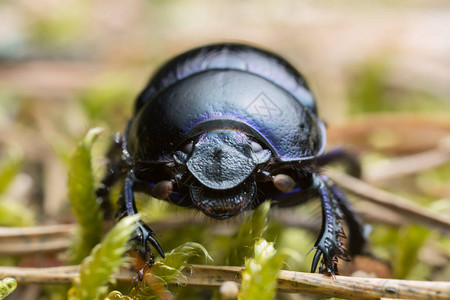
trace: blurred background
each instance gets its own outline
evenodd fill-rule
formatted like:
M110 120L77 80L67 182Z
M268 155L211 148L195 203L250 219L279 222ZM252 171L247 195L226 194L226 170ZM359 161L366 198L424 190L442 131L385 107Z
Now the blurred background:
M395 0L371 1L303 1L293 0L271 1L213 1L65 0L1 0L0 9L0 224L4 226L25 226L68 222L72 220L66 193L67 163L76 143L89 128L100 126L106 130L94 150L94 163L100 177L104 166L103 154L113 133L122 130L132 113L134 99L160 64L177 54L193 47L213 42L236 41L259 45L285 57L304 74L318 100L319 113L329 126L329 148L344 146L358 153L363 163L365 180L408 198L445 215L450 216L450 165L447 158L416 171L407 170L416 161L410 160L406 167L406 175L391 174L396 158L442 149L449 149L450 117L450 2L444 0L414 1ZM450 278L448 238L428 228L399 222L395 225L374 225L373 243L378 255L396 266L401 260L404 266L395 277L416 279L446 280ZM407 240L416 240L417 244L405 246ZM364 210L366 204L358 202L356 206ZM305 247L310 248L314 238Z

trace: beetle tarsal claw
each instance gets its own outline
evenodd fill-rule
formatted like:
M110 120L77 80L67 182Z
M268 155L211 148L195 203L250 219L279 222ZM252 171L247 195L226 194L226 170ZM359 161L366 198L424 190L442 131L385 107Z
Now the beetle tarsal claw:
M172 191L173 189L173 185L171 181L169 181L163 180L165 181L161 181L154 186L151 192L151 195L155 198L159 199L163 199L167 198Z
M274 175L273 181L274 185L282 192L286 193L292 191L295 187L296 184L292 177L289 176L284 174L279 174L275 176Z

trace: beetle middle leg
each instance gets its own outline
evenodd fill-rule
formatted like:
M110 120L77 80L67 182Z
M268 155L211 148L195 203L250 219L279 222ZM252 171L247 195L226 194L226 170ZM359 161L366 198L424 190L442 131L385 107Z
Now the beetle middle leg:
M150 227L140 220L137 228L133 235L132 240L134 244L133 250L147 263L138 272L138 274L144 273L140 271L150 267L154 262L154 256L151 250L150 246L154 247L163 259L165 255L160 245L154 237L155 233ZM123 191L119 199L119 218L124 218L122 217L138 214L134 196L134 190L137 180L135 177L133 170L130 170L126 177ZM139 281L144 278L138 278Z
M113 185L121 179L125 175L123 170L125 162L121 157L122 153L122 144L121 137L119 133L117 133L114 138L112 143L107 152L106 156L107 160L107 164L106 173L100 182L98 187L95 192L96 193L97 201L104 213L104 218L108 220L112 219L113 215L113 211L112 206L110 200L110 192Z
M317 163L319 167L333 163L340 163L344 166L346 173L347 173L354 177L361 178L362 172L360 163L355 154L345 149L341 148L338 148L326 153L317 159Z

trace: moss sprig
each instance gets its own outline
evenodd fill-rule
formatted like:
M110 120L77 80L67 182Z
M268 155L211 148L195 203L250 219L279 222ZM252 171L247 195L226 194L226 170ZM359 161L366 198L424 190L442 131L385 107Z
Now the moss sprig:
M13 278L9 277L3 278L5 279L0 280L0 300L2 300L12 293L16 288L17 286L17 281Z
M227 265L233 265L242 266L246 257L252 257L253 245L257 239L263 236L267 229L268 217L271 202L266 201L258 206L254 211L245 221L240 228L236 238L232 239L227 260Z
M253 299L262 300L269 300L274 298L276 290L278 274L286 257L293 254L295 258L295 251L283 250L279 251L275 250L273 242L267 242L265 239L261 238L254 244L254 257L245 259L245 269L242 273L242 280L241 289L238 295L238 300L249 300Z
M4 193L18 173L19 173L22 167L23 163L23 156L22 152L18 149L12 149L6 153L5 157L0 162L0 194Z
M129 250L128 242L132 233L136 230L139 215L133 216L128 216L120 220L103 239L102 243L95 246L90 255L83 260L80 270L80 276L74 281L73 285L68 294L70 300L85 300L99 299L106 294L108 288L105 284L110 283L114 283L110 276L122 266L127 263L128 259L123 257L124 253Z
M96 200L94 182L94 177L91 164L91 149L95 140L102 130L99 128L95 128L88 131L84 138L78 144L76 150L70 161L68 177L68 193L73 209L73 211L78 221L80 226L71 249L71 253L70 264L78 264L87 256L95 245L100 241L102 234L102 214Z
M154 264L145 278L146 287L133 290L130 295L134 299L140 299L144 300L157 299L170 299L172 295L171 291L168 290L167 285L170 283L180 283L179 279L185 277L181 271L187 265L189 260L193 258L199 258L205 261L213 261L206 249L200 244L193 242L188 242L179 246L166 255L166 257L161 261Z

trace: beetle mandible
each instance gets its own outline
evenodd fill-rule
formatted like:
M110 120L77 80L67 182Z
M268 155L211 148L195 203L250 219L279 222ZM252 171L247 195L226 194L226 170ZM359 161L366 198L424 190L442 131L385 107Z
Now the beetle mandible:
M137 213L134 198L134 191L143 191L157 198L179 206L198 209L208 216L217 219L226 219L256 207L267 199L271 199L274 206L290 206L300 204L315 196L320 198L322 206L322 228L314 247L316 251L311 270L315 271L320 262L319 272L331 275L337 273L337 258L349 259L349 255L362 253L365 243L363 224L353 211L343 193L325 176L318 172L318 167L334 157L324 154L326 143L326 133L324 123L319 119L315 100L302 75L284 59L273 53L248 45L233 43L223 43L196 48L175 57L159 69L136 100L134 113L123 135L117 135L115 141L108 154L109 159L107 172L97 191L97 195L106 212L110 211L109 190L114 183L123 180L122 194L119 199L118 218ZM149 267L155 262L151 246L164 258L164 253L154 236L154 232L141 221L133 237L135 242L134 249ZM343 219L349 226L348 252L343 245L344 232L341 223Z

